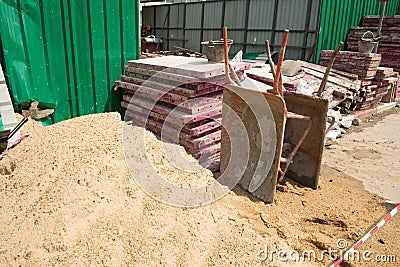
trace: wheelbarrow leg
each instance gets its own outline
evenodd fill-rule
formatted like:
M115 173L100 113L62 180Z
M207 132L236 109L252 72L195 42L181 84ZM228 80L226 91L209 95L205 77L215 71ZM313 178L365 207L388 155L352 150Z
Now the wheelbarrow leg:
M282 182L289 167L292 162L294 157L304 141L310 131L312 127L312 121L311 117L293 113L288 113L287 116L288 119L292 119L303 120L308 121L308 125L306 129L301 136L288 158L282 158L282 156L280 162L286 166L284 168L279 170L280 176L279 174L278 183Z

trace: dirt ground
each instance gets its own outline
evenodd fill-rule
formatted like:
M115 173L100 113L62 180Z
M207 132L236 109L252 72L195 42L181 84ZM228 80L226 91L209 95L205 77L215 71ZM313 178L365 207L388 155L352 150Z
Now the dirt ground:
M397 137L400 130L400 124L399 108L382 115L369 118L364 121L362 127L355 127L343 138L338 139L336 144L332 146L326 151L324 163L337 170L353 177L361 181L366 189L371 192L393 201L400 202L400 164L396 152L400 152L400 138ZM342 161L345 157L346 161Z
M0 163L0 266L7 266L245 266L325 266L332 262L325 254L324 259L310 262L279 261L276 256L265 259L265 251L269 257L273 250L300 253L312 249L319 258L323 250L338 249L338 240L344 239L350 247L394 207L384 202L384 198L364 190L361 180L367 185L375 175L371 170L386 172L384 176L399 177L398 161L396 155L400 148L399 143L378 143L372 138L396 134L393 123L400 127L399 112L369 128L365 122L361 127L362 131L355 130L325 152L319 190L312 190L289 181L278 187L275 204L268 205L252 197L238 187L222 199L208 206L192 209L167 206L146 195L135 183L125 164L122 143L122 123L118 114L110 113L80 117L44 128L39 124L31 121L23 128L23 132L32 132L32 136L9 152ZM373 262L351 261L341 266L399 266L400 256L400 216L397 216L359 248L362 252L368 250L374 253L370 258ZM145 139L151 144L151 153L158 153L161 143L148 132ZM397 256L397 262L376 262L376 256ZM163 171L175 172L171 166L160 166ZM202 169L203 176L210 177L210 172ZM362 150L373 149L377 151L370 154ZM399 183L399 178L392 178L391 183ZM370 165L356 165L363 160Z

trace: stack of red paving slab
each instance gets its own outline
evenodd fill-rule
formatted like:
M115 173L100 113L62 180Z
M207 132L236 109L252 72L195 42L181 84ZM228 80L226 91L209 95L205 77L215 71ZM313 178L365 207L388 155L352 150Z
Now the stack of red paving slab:
M391 85L388 80L381 81L371 80L362 80L362 86L361 90L354 95L354 104L357 110L363 110L372 107L381 101L384 96L388 94L388 92L391 87Z
M356 74L361 80L372 79L376 76L377 69L380 65L381 61L381 55L372 53L368 54L349 51L340 51L335 60L333 67L335 69L346 72ZM321 57L320 64L323 66L327 66L333 51L329 50L322 50L321 53Z
M375 77L376 80L379 81L383 81L387 79L388 78L393 77L396 73L393 68L379 67L378 67L376 76Z
M114 84L123 90L123 100L121 104L126 110L126 114L133 123L145 127L165 142L178 143L184 147L188 153L198 160L200 164L212 171L219 170L220 158L219 160L221 133L222 96L224 86L229 83L224 73L224 64L210 63L206 59L172 56L128 61L125 67L125 74ZM244 71L250 67L248 63L235 63L234 67L240 79L244 79Z
M384 18L383 23L381 34L381 38L379 42L378 49L378 53L382 55L382 66L394 68L395 72L400 72L400 15L395 16L388 16ZM366 31L370 31L376 34L379 20L379 16L365 16L362 20L360 27L351 27L347 39L347 50L354 51L358 51L358 42Z
M385 86L389 86L389 90L388 94L384 96L382 102L388 103L389 102L394 102L400 95L398 79L399 79L399 73L395 72L393 68L379 67L376 75L375 80L382 83L384 87Z
M372 53L361 53L350 51L341 51L335 60L333 68L342 71L358 75L358 78L361 82L361 88L355 90L349 98L342 105L344 109L352 111L355 110L363 110L372 107L381 101L393 88L394 82L397 81L397 73L391 68L386 68L380 67L381 59L381 55ZM321 60L320 65L327 66L333 51L321 51Z

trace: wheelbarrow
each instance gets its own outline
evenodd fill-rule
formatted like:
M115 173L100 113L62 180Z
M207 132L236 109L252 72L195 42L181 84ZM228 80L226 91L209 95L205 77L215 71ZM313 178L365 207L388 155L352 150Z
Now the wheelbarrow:
M285 172L277 179L280 183L285 175L305 186L317 189L319 180L323 150L325 141L325 136L333 126L335 122L335 117L330 117L331 121L330 126L326 130L327 115L329 102L321 97L325 89L334 61L344 42L340 42L331 57L323 79L316 95L312 96L286 91L284 97L287 109L290 114L300 114L308 118L312 124L307 124L304 120L288 117L289 119L286 124L284 139L284 144L298 144L297 150L293 150L289 163L284 161L280 163L285 165ZM269 49L267 43L267 53Z
M294 93L284 93L281 74L283 60L288 38L288 33L286 29L283 39L277 69L272 65L272 70L274 74L274 86L272 91L262 92L249 88L245 88L238 83L233 70L229 76L230 65L228 60L227 49L225 49L225 70L232 85L225 86L223 101L225 109L232 109L248 130L242 137L244 141L248 140L250 149L249 160L244 173L239 182L240 186L258 198L268 203L273 201L275 191L277 183L282 181L285 176L289 177L306 186L317 189L318 184L325 133L328 105L327 101L319 98L327 81L322 84L317 97L313 97ZM226 113L223 108L221 150L221 172L226 171L232 153L238 153L242 151L235 151L236 144L230 144L228 133L224 128L233 124L234 116ZM261 109L264 103L268 103L273 119L256 120L257 107ZM266 158L261 148L262 142L274 144L273 156L269 158L271 164L265 164ZM275 129L274 134L267 132L262 133L261 125L270 124L270 129ZM227 40L227 29L224 27L224 39ZM260 134L271 134L261 139ZM242 97L253 93L253 97ZM269 62L273 62L270 57Z

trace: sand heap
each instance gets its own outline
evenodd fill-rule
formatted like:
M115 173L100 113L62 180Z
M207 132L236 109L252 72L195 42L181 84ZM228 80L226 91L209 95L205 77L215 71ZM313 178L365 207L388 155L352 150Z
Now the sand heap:
M118 113L109 113L81 117L44 128L39 124L30 121L22 130L34 134L8 153L7 157L0 162L0 266L41 266L45 265L72 266L209 266L213 265L252 266L262 265L287 266L281 262L262 262L256 257L260 249L294 249L298 250L313 249L320 251L328 247L334 247L338 238L347 238L350 244L373 224L372 212L378 217L386 213L385 208L376 204L380 201L357 187L357 182L335 177L336 173L329 173L327 179L323 178L320 191L314 191L289 182L279 188L276 204L266 205L237 188L220 200L208 206L193 209L172 207L161 203L149 197L135 183L125 163L122 144L123 123ZM146 132L150 156L159 164L160 170L183 180L186 176L163 161L163 155L159 154L161 143L152 134ZM213 176L208 170L202 169L193 176L207 181ZM389 239L385 239L387 248L377 251L397 251ZM340 201L326 201L337 196L337 188L349 188L340 194ZM307 263L307 266L321 266L330 262L326 258L322 264Z

